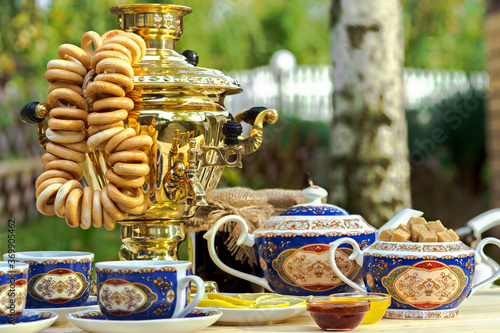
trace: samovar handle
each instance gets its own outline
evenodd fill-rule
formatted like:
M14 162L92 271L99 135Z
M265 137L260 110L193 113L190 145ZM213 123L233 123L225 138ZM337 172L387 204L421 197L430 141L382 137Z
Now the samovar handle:
M20 117L23 122L28 123L38 123L43 121L49 114L51 108L48 103L40 103L36 101L35 102L31 102L27 104L21 109L20 113Z
M48 103L40 103L36 101L27 104L21 109L20 113L20 117L23 122L28 123L38 123L38 139L39 143L44 150L46 145L49 141L45 133L48 126L46 119L49 115L51 107Z
M254 107L242 111L235 116L234 119L239 122L245 122L253 126L248 137L239 140L239 144L241 147L241 154L250 154L255 152L261 146L262 142L263 127L269 124L274 124L278 119L278 114L276 110L263 107Z

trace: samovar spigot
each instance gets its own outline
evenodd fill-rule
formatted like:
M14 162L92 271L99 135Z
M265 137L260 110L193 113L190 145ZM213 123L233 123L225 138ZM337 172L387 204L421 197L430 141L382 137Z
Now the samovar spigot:
M189 165L186 172L187 188L187 204L194 206L207 206L208 204L206 200L206 193L204 187L200 183L198 179L198 152L196 148L196 139L190 139L190 147L188 151L188 161Z

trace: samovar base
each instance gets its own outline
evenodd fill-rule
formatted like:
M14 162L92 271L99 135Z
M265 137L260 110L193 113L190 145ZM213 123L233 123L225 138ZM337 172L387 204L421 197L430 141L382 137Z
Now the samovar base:
M180 244L186 237L184 220L135 220L133 221L122 221L120 233L123 244L120 249L119 254L120 260L179 260L178 253L178 249Z

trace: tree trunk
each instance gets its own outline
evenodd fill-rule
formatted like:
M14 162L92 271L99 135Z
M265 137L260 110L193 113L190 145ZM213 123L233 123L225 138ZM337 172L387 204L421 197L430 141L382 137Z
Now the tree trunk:
M404 109L403 70L404 42L401 4L399 0L332 0L331 16L332 20L331 33L333 51L334 113L331 134L331 183L330 194L332 202L346 209L352 214L360 214L370 223L375 226L380 226L402 209L411 206L409 183L410 166L408 160L407 131Z
M500 208L500 0L490 0L489 3L488 13L485 24L487 52L487 66L490 82L488 100L486 124L487 134L487 152L491 181L490 185L491 203L491 208ZM490 230L486 235L500 238L500 231L498 227ZM496 251L494 255L499 256L499 251Z

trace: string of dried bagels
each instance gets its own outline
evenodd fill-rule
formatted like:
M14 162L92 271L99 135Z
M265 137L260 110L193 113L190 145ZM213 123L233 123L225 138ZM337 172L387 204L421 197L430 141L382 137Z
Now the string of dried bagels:
M146 45L143 39L138 35L117 30L112 30L100 36L97 32L89 31L84 34L81 41L81 47L69 44L62 44L58 49L59 59L48 61L45 77L51 84L48 91L48 101L51 107L46 136L50 141L46 146L46 152L41 158L46 170L38 178L35 184L37 209L44 215L55 215L65 218L68 226L85 228L103 226L109 230L113 229L117 221L125 219L128 214L141 214L148 208L141 188L149 171L149 161L147 153L153 143L149 135L141 135L133 128L125 128L125 121L134 109L134 102L125 95L132 91L134 86L132 65L137 64L145 55ZM105 174L108 184L101 190L94 190L87 186L83 188L79 181L83 176L83 170L80 164L86 160L86 153L99 148L103 149L106 162L109 167ZM91 106L84 97L90 98L93 102Z

